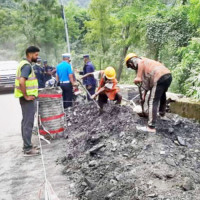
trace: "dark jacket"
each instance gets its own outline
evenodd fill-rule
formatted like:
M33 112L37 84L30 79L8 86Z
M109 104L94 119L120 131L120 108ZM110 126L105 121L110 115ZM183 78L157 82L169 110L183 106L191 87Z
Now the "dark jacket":
M43 68L36 64L36 65L33 66L34 71L37 79L38 81L38 87L40 88L44 88L45 87L44 70Z
M84 65L83 71L83 75L87 74L88 73L94 72L95 70L95 68L93 64L91 64L93 63L89 61L89 62ZM83 84L85 85L89 85L96 86L96 80L92 74L91 76L89 76L83 79Z

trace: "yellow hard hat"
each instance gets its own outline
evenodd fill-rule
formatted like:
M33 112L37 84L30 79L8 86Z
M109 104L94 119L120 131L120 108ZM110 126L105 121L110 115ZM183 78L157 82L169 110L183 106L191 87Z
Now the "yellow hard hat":
M114 79L116 76L116 72L114 68L110 66L106 68L104 72L107 79Z
M134 57L139 57L134 53L129 53L125 58L125 62L126 64L128 60Z

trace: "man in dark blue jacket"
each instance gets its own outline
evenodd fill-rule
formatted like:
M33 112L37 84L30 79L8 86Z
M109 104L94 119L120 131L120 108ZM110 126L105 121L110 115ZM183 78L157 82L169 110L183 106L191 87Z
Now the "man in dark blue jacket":
M86 77L83 79L83 83L86 87L86 88L89 92L91 96L94 94L95 94L96 84L96 78L95 80L94 75L89 75L91 76ZM95 67L94 66L90 60L89 55L84 55L83 57L85 65L84 64L83 71L83 75L85 75L89 73L91 73L95 71ZM91 100L89 96L90 95L87 95L87 99L90 100Z
M44 73L44 69L41 65L41 59L40 57L38 58L36 63L33 67L36 77L38 81L38 87L40 88L44 88L45 86L45 80Z

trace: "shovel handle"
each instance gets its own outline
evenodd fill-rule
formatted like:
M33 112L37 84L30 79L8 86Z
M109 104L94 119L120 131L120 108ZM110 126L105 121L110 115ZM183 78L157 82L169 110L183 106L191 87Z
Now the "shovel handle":
M99 110L100 108L96 101L92 98L90 93L89 92L84 86L81 82L81 81L77 79L77 80L82 87L86 92L95 104Z
M141 102L142 112L144 115L144 105L142 95L142 89L141 91L142 84L137 84L139 91Z

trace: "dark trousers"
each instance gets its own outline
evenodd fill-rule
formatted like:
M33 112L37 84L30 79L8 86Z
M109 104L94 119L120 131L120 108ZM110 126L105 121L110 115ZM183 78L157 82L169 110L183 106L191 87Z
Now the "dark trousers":
M92 86L89 90L87 85L86 88L91 96L95 94L96 86L97 85L92 85ZM90 101L91 101L91 99L89 95L87 93L87 100Z
M100 93L98 99L98 103L101 109L103 109L104 104L106 104L108 100L108 98L106 94L102 93ZM114 101L116 101L116 104L120 104L122 99L122 96L121 95L117 93L115 97Z
M73 92L73 88L71 83L60 83L60 86L62 90L63 99L63 103L64 109L72 106Z
M158 109L159 102L160 103L159 112L161 116L164 116L166 111L166 93L172 81L172 77L171 74L167 74L163 76L158 80L158 81L156 85L151 89L148 103L149 105L149 113L148 126L151 128L155 128L156 121Z
M32 147L31 139L32 137L32 131L34 123L35 107L35 100L33 101L29 101L25 100L22 96L22 98L20 98L20 103L22 111L22 116L21 129L23 141L23 147L24 151L29 151Z

